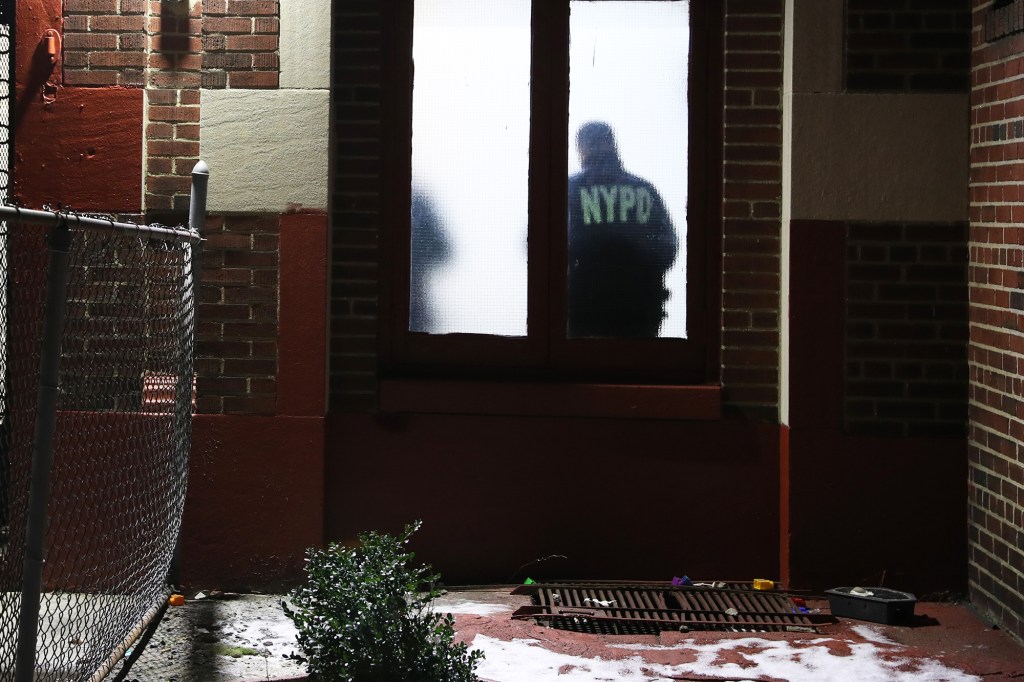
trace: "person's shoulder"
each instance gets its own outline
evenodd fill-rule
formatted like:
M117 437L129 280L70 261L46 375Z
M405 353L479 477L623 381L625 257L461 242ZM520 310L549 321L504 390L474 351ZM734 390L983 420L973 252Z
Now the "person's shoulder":
M629 183L635 186L639 186L644 188L648 191L659 201L662 199L659 191L652 182L643 177L632 174L627 174Z
M624 180L630 184L638 185L642 185L653 189L654 187L652 183L645 178L629 172L624 172L623 176Z

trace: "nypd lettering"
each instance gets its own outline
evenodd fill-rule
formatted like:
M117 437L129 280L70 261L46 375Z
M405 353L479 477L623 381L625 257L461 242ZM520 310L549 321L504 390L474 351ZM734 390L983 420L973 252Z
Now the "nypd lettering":
M646 225L650 217L654 201L650 189L641 185L622 184L618 185L592 185L588 187L580 187L580 206L584 225L618 222L623 223L633 222Z

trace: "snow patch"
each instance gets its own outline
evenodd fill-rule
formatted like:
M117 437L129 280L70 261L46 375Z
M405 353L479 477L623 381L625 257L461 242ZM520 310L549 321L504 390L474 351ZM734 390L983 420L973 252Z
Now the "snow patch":
M640 656L619 660L591 659L552 652L540 646L538 640L528 639L501 640L478 634L471 645L470 649L481 649L486 655L476 671L479 677L496 682L542 682L548 680L563 682L615 681L628 682L646 682L652 678L643 671L655 667L645 663Z
M611 680L632 681L662 680L685 675L694 676L785 679L791 682L819 682L823 680L855 679L859 682L980 682L980 678L946 666L937 661L913 659L901 654L905 648L872 642L864 643L845 642L840 656L828 647L829 639L775 641L756 638L734 639L701 644L693 640L671 646L628 644L611 646L641 654L620 660L581 657L549 651L540 646L537 640L527 639L501 640L478 634L470 647L484 651L485 657L478 669L479 677L496 682L574 682ZM676 665L648 662L642 657L642 651L673 651L685 651L690 662ZM726 662L723 654L742 663Z
M462 601L451 603L440 603L434 602L431 606L436 612L463 615L490 616L499 613L511 611L511 608L505 605L467 601Z
M881 644L898 646L898 643L887 637L875 628L867 625L854 625L851 629L862 638L870 642Z

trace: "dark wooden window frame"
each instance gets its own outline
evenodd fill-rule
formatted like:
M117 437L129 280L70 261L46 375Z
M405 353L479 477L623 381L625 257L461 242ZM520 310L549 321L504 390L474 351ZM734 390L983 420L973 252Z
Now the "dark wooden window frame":
M566 398L591 395L599 406L584 412L607 415L714 418L718 409L721 250L722 132L722 4L714 0L691 0L689 95L689 180L687 228L687 339L565 339L565 271L566 253L566 153L547 150L567 150L569 1L533 0L533 22L528 263L528 335L521 337L463 334L434 335L408 332L412 100L412 0L388 0L385 11L383 119L382 252L380 327L381 409L399 411L450 411L540 414L565 411L556 405L538 406L536 387L561 386ZM674 396L679 409L658 406L665 396ZM650 387L649 398L642 397L643 387Z

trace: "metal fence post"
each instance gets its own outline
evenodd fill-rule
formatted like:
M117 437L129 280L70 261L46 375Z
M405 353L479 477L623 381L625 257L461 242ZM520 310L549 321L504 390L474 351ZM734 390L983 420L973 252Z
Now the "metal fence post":
M209 177L209 169L206 163L201 160L193 167L188 227L193 229L202 234L205 224L207 198Z
M209 169L205 161L199 160L192 170L192 181L189 210L188 226L201 237L205 226L209 176ZM167 576L168 583L175 586L180 582L181 537L180 530L175 544ZM194 245L191 272L194 299L198 302L199 294L200 258L195 255L195 251L201 248L201 242ZM179 387L183 385L188 387L188 395L184 398L191 411L193 382L191 377L179 378ZM194 325L196 313L193 306L192 319ZM176 401L178 405L182 404Z
M192 180L188 227L193 230L201 239L205 230L208 190L210 175L208 165L200 159L194 167L191 174ZM201 257L193 257L192 272L194 294L197 301L199 297L198 289L200 281ZM201 249L202 239L194 245L196 250Z
M48 269L36 420L31 470L24 564L14 682L32 682L34 675L39 614L41 600L46 530L57 406L59 394L59 375L69 261L70 234L65 220L58 220L50 235L50 256Z

